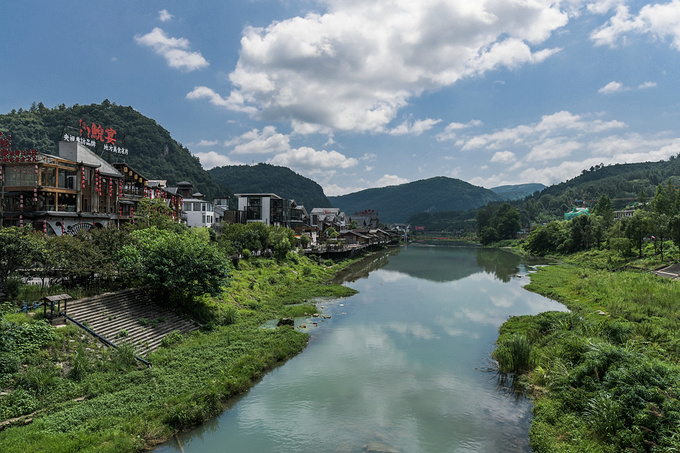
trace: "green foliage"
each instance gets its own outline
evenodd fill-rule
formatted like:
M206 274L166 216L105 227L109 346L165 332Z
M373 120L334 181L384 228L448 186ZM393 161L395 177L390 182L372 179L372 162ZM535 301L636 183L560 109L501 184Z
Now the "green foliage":
M647 274L623 271L614 273L600 269L599 258L591 251L570 259L581 265L554 265L542 268L532 276L532 282L527 288L564 302L573 313L546 313L512 318L502 326L494 357L512 364L513 350L507 346L523 337L530 342L532 362L525 373L526 383L539 392L531 432L532 448L538 452L566 452L673 451L678 444L680 417L680 368L677 364L680 356L680 289L674 282Z
M29 225L23 228L11 227L0 229L0 298L7 289L6 284L10 276L18 270L31 265L34 259L42 253L42 244Z
M166 303L170 299L178 301L187 301L204 293L217 294L228 276L226 259L209 241L190 231L183 233L177 233L153 228L133 231L130 235L135 244L122 248L120 266L132 278L138 279L150 288L151 294L162 303Z

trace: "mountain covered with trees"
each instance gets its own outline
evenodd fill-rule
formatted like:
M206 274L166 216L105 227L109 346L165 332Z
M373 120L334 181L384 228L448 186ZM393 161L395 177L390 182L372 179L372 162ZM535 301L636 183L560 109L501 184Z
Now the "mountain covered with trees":
M600 164L584 170L579 176L558 184L547 187L540 192L527 197L519 206L522 213L522 224L530 222L543 223L559 218L576 206L580 207L585 202L586 207L593 207L603 194L611 200L614 209L619 210L639 202L645 202L655 195L658 185L670 183L677 186L680 182L680 159L673 155L669 160L662 161L611 165L607 166Z
M42 103L34 104L27 110L19 109L6 114L0 114L0 132L11 134L13 150L34 149L47 154L58 155L58 143L65 134L79 137L81 120L87 126L94 125L115 130L116 146L129 150L127 155L116 154L103 150L103 141L97 141L95 152L111 163L124 161L147 178L167 180L168 186L173 186L182 181L192 182L195 189L210 199L220 195L229 195L228 190L216 183L202 167L199 159L191 155L189 150L173 139L169 132L152 119L145 116L130 107L120 106L105 100L101 104L77 105L67 107L63 104L51 109L45 107Z
M273 193L284 198L295 200L298 205L304 205L308 211L317 207L332 207L331 203L324 193L320 185L310 179L296 173L286 167L276 166L263 163L255 165L224 166L212 168L209 173L215 182L227 187L234 193Z
M465 211L483 206L490 202L503 201L502 197L490 190L470 184L458 179L440 176L399 185L368 189L353 193L329 198L333 205L351 216L353 213L370 209L378 211L382 222L386 223L405 222L413 215L420 212L453 211Z
M509 201L514 200L522 199L546 188L546 186L540 183L529 183L527 184L509 185L505 185L491 188L490 190L501 196L504 199Z

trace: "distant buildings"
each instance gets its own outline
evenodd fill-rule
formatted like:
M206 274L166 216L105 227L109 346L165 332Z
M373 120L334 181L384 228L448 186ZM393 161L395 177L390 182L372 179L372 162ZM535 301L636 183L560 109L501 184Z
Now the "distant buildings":
M341 233L340 243L353 244L379 243L385 239L386 233L378 229L379 219L377 211L370 210L359 212L348 218L339 208L315 208L308 212L304 206L273 193L237 193L233 201L228 197L219 197L209 202L201 193L195 192L193 184L183 180L174 187L167 187L167 180L150 180L126 163L109 163L89 149L87 140L59 141L59 157L31 150L13 151L7 136L0 136L0 227L32 225L34 229L53 235L74 234L83 229L117 227L136 221L141 215L139 205L143 199L160 200L170 208L168 215L175 221L184 223L190 227L217 227L223 224L260 222L266 225L278 225L294 229L297 236L307 235L313 244L320 242L324 232L330 228ZM358 227L357 231L347 231L351 223Z

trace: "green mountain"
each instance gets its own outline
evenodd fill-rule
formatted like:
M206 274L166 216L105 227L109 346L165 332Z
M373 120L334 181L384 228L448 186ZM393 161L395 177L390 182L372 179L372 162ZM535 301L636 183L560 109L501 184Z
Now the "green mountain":
M500 186L489 189L499 195L505 200L509 201L522 199L539 191L543 190L546 186L539 183L527 183L529 184L509 185Z
M331 203L325 195L321 186L317 183L292 171L288 168L261 163L253 166L248 165L215 167L208 172L216 182L227 187L234 193L273 193L284 198L295 200L298 205L304 205L308 212L317 207L332 207Z
M593 207L602 195L608 196L611 200L615 209L621 209L636 202L642 193L647 199L654 195L659 184L666 185L669 181L677 187L680 182L680 160L673 155L669 160L665 161L609 165L610 166L598 165L582 171L581 175L564 182L547 187L540 192L527 198L521 206L529 220L543 222L558 218L563 218L563 214L576 206L581 206L585 200L586 207Z
M504 199L492 191L457 179L445 177L435 177L429 179L388 187L368 189L350 194L329 198L332 203L350 216L355 212L371 209L378 211L382 223L406 222L408 218L414 214L425 211L429 212L442 211L465 211L483 206L490 202L500 201Z
M0 132L12 134L12 149L34 149L47 154L58 155L58 143L64 135L80 136L80 122L115 131L116 146L128 149L128 155L115 154L104 150L102 141L97 140L96 152L109 162L114 163L124 161L147 178L167 180L168 186L173 186L182 181L190 181L195 189L205 195L207 200L222 195L228 195L227 189L214 182L202 167L199 160L191 155L189 150L173 139L168 131L153 120L136 111L131 107L119 106L106 100L99 104L66 106L62 105L52 109L45 108L41 103L33 106L28 110L21 109L0 115Z

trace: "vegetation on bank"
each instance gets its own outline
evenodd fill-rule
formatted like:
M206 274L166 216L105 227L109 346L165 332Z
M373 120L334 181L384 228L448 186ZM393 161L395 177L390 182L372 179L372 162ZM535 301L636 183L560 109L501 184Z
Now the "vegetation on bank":
M316 312L314 297L347 297L355 291L343 286L325 284L344 264L309 259L294 252L295 244L288 243L286 250L271 241L291 238L288 232L260 225L229 232L221 239L211 236L207 230L159 229L149 223L129 231L99 230L73 237L64 237L62 242L23 229L2 229L5 246L15 242L31 246L21 251L46 260L45 248L50 240L55 251L63 247L62 259L72 244L83 256L71 255L71 267L63 268L64 262L50 265L48 276L63 275L49 291L82 294L106 284L108 290L122 284L145 284L164 296L162 302L203 322L204 328L188 335L166 335L163 346L146 357L153 364L150 369L134 361L134 345L124 344L118 349L108 349L73 325L57 329L42 319L42 309L33 314L20 312L21 301L39 297L35 285L25 286L13 276L27 261L20 262L6 280L14 296L0 308L0 423L0 451L34 452L109 451L114 452L137 451L151 447L178 431L190 428L221 412L232 397L249 389L265 372L305 348L308 335L291 327L263 328L266 322L284 317L308 316ZM103 251L107 249L118 262L110 268L117 272L93 272L93 263L100 262L102 269L109 269ZM248 253L241 247L256 235L261 248ZM181 275L193 266L213 274L206 278L196 274ZM7 262L5 253L18 249L0 246L0 261ZM241 259L234 259L233 251L240 251Z
M498 363L499 371L516 375L523 388L535 396L534 417L530 433L532 447L537 452L676 452L680 443L680 287L676 281L657 277L643 270L620 270L612 273L611 267L623 265L619 254L606 251L591 251L568 256L563 263L540 268L532 277L528 289L564 303L572 311L568 313L547 312L534 316L511 317L501 328L497 348L492 354ZM637 261L638 266L658 262L658 258L646 257ZM654 248L649 244L644 250L654 255Z

